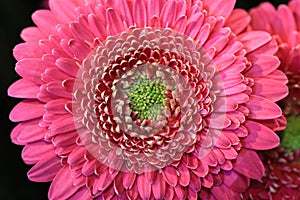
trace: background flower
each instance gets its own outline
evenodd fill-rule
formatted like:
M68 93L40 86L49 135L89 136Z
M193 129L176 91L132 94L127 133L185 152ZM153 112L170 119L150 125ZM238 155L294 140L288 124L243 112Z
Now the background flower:
M281 62L280 69L288 76L289 82L288 84L289 88L289 96L282 101L281 103L284 108L285 115L293 114L297 115L300 114L300 89L299 85L300 77L300 32L300 10L299 12L300 0L292 0L287 5L281 4L276 11L275 7L267 2L260 4L258 7L251 9L250 13L251 19L251 29L256 30L263 30L269 32L273 37L279 44L279 49L276 55L278 56Z
M274 97L275 98L279 98L277 97L281 98L278 96L276 97L276 95L272 97ZM209 12L213 12L211 13L215 12L213 11L215 9L213 9ZM269 148L266 146L262 147L265 148ZM215 190L219 191L221 190L217 189ZM274 128L275 130L275 127L271 127ZM272 145L275 144L274 142ZM250 60L252 59L250 58L249 58ZM249 48L248 50L250 51ZM249 76L251 77L250 74ZM201 194L204 195L206 194ZM11 91L13 91L12 89ZM246 40L247 42L247 39ZM221 44L221 43L220 42L220 44ZM250 55L250 57L251 57L251 56ZM49 71L49 73L50 73L50 72ZM15 84L15 86L16 86L16 85ZM282 94L281 93L281 95L282 95ZM277 128L277 127L276 126L276 128ZM266 144L265 143L265 145L266 145ZM244 172L243 171L243 173L244 173ZM248 173L248 175L249 175L249 174ZM251 174L251 176L252 176L252 175ZM254 176L255 176L255 175L254 174ZM221 189L222 189L222 188L221 187ZM224 188L223 187L223 189L224 189Z
M289 95L279 103L288 119L287 128L283 131L278 133L281 138L281 147L268 151L263 151L259 153L262 158L266 169L264 177L258 181L252 181L250 187L244 195L245 199L299 199L299 140L299 113L299 81L300 63L298 62L300 57L299 50L300 44L299 35L299 23L300 19L299 9L300 1L296 0L292 0L286 5L280 5L277 10L270 3L266 2L261 4L257 7L250 10L250 17L244 10L236 10L237 15L242 16L240 20L248 20L250 26L238 27L234 30L242 32L252 30L263 30L269 32L272 36L279 44L279 48L276 54L279 58L281 62L280 68L288 77Z

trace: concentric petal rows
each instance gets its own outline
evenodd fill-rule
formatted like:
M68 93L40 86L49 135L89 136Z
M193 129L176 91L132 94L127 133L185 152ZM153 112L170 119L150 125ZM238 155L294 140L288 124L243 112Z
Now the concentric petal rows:
M240 34L235 26L231 27L238 33L234 34L224 24L234 5L234 1L137 1L83 1L77 0L67 1L51 0L50 5L51 11L41 10L33 14L33 20L37 26L24 29L21 36L26 42L15 46L14 55L18 61L16 71L23 77L11 86L8 92L10 96L27 99L17 105L10 114L10 119L19 123L11 134L12 142L25 146L22 155L25 162L34 166L27 174L32 181L52 181L49 193L49 199L74 199L101 196L106 199L115 198L147 199L151 198L160 199L195 199L199 196L204 199L239 199L241 194L249 184L249 178L259 179L263 174L263 165L254 150L272 148L279 144L279 139L273 131L282 129L285 125L280 108L274 103L287 95L286 76L277 70L279 63L273 55L277 50L276 42L266 33L259 31ZM76 132L89 130L82 126L75 128L72 107L73 88L76 76L84 59L102 42L110 35L116 35L133 27L142 28L147 26L172 29L191 38L204 48L215 65L223 81L225 94L217 96L214 106L220 109L205 118L211 130L199 134L199 140L189 148L176 165L170 165L160 170L138 175L133 173L118 171L103 164L92 156ZM208 123L224 116L226 120L221 124ZM270 89L270 80L277 90ZM202 152L205 148L209 152ZM209 59L202 62L208 63Z

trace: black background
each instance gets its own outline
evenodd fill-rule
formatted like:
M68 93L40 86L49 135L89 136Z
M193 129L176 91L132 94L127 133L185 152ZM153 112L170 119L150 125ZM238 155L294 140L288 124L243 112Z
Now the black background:
M50 183L35 183L28 180L26 174L31 166L25 165L21 158L21 153L22 147L13 144L10 139L10 132L16 124L10 122L8 118L10 110L20 101L7 96L7 90L8 86L20 77L14 71L15 60L12 55L12 50L15 45L22 42L19 36L22 29L29 26L32 26L31 15L37 9L41 8L41 0L1 0L0 3L0 88L0 159L0 199L7 200L27 199L34 200L40 200L47 199L47 194ZM263 1L254 0L248 1L237 0L237 7L248 9L257 5ZM275 0L270 2L275 5L288 2L286 0Z

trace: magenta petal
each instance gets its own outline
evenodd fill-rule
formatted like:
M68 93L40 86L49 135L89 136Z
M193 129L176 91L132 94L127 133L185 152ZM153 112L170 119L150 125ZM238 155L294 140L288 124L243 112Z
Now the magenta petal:
M44 38L44 37L41 31L36 27L28 27L24 29L23 29L21 33L21 37L24 41L29 42L36 42L43 38Z
M59 58L58 60L57 58L55 65L56 63L56 65L59 69L73 77L75 77L77 74L79 68L74 59L66 58Z
M226 186L227 185L221 184L223 185L215 186L213 187L211 191L213 195L216 198L214 199L231 200L239 200L241 199L240 194L239 192L235 192L231 190L232 189Z
M272 37L266 32L260 31L250 31L239 35L238 38L244 45L248 53L253 51L257 49L265 44L270 41L271 41Z
M239 152L239 154L237 158L233 163L233 166L235 170L241 174L254 179L259 179L263 176L264 172L264 168L263 164L261 160L255 151L251 150L243 149Z
M280 100L287 96L288 92L288 87L281 81L279 81L271 79L260 78L255 81L255 85L253 86L253 90L255 94L259 94L263 97L275 102ZM274 85L277 85L276 89L270 90Z
M73 185L73 181L70 175L70 171L68 167L65 167L61 169L60 170L55 177L52 182L50 188L48 192L48 195L49 199L67 199L75 193L77 192L78 188Z
M43 141L38 141L36 142L30 143L25 146L22 151L22 157L25 163L30 164L34 164L36 163L40 160L47 159L45 158L53 156L54 152L54 148L52 144L51 143L47 143Z
M26 58L41 58L43 54L43 51L42 53L41 49L37 43L36 43L30 42L32 43L23 43L16 45L13 51L13 54L16 59L19 60Z
M139 195L140 195L142 199L147 200L145 199L150 199L151 193L151 184L147 183L146 179L145 174L144 174L137 176L137 183L136 183L138 186Z
M54 151L52 150L51 152L53 153L49 154L48 153L48 157L46 157L35 164L34 167L31 168L27 175L31 181L41 182L45 182L52 181L53 179L61 168L62 167L60 163L60 158L56 155Z
M180 174L179 177L179 184L182 186L188 186L190 181L190 173L189 169L182 164L180 165L179 165L178 169L177 169Z
M40 120L33 120L29 121L23 122L17 125L13 130L11 134L12 140L12 141L22 145L40 140L44 139L48 131L46 128L43 128L38 125L39 121Z
M78 164L78 163L83 161L83 158L85 154L86 150L86 148L85 147L81 147L77 146L79 147L75 148L69 156L68 158L68 162L70 165L74 165Z
M8 91L8 95L12 97L21 98L37 98L37 95L40 91L40 89L38 85L30 81L23 79L21 79L15 82L9 87Z
M268 119L272 119L280 117L282 114L282 112L279 106L275 103L265 98L254 95L252 95L249 100L246 104L250 111L248 118L253 119L261 119L263 120Z
M245 147L256 150L265 150L274 148L278 146L280 142L280 140L276 133L262 124L249 120L245 123L245 125L248 129L249 133L247 137L243 139L244 145Z
M277 69L280 64L280 62L278 58L272 55L261 54L257 54L259 55L256 55L251 58L251 63L252 61L253 65L250 69L246 74L248 76L255 78L259 77L263 77L271 73Z
M169 166L167 167L162 170L162 174L164 177L167 183L172 186L176 186L178 181L178 173L176 169L172 166Z
M115 35L120 33L124 30L124 26L119 15L117 15L115 10L111 8L107 10L106 15L108 23L108 30L109 30L111 35Z
M161 175L158 175L155 181L152 185L152 192L155 198L158 199L163 199L163 198L165 195L166 187L166 183L165 181Z
M238 9L234 9L233 11L226 21L225 25L230 27L234 33L238 35L240 33L244 30L246 29L246 28L249 24L251 20L251 18L249 14L245 10L237 8Z
M34 100L24 100L16 105L11 112L9 117L11 121L16 122L24 121L34 119L40 117L44 114L44 104L43 104L38 101Z
M69 132L75 130L75 126L73 117L72 116L72 115L67 114L60 117L58 117L49 127L49 131L50 129L51 134L64 133Z
M235 0L230 0L226 1L220 0L205 0L204 3L205 6L206 4L209 8L209 13L212 15L217 16L221 16L225 18L227 18L231 13L233 9L235 4Z
M123 186L127 189L131 189L134 184L137 175L134 173L128 172L124 172L122 173L123 177Z
M243 192L249 187L250 183L250 179L247 177L241 175L233 170L229 171L224 174L224 178L223 183L233 190L237 192Z

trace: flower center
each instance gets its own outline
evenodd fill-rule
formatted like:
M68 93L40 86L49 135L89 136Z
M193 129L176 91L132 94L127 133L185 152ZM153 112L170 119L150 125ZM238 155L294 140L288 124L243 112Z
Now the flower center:
M130 103L129 104L134 120L140 119L141 121L149 119L156 120L162 112L166 102L166 97L165 93L168 89L158 80L152 80L144 76L137 79L133 85L129 88L128 95Z

